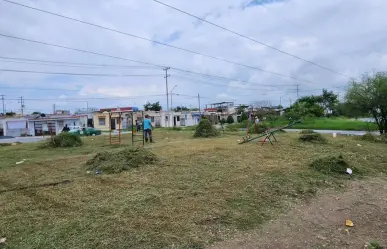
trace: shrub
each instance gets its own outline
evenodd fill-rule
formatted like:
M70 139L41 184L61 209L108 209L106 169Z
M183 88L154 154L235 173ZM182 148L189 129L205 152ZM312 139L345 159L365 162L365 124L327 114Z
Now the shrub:
M238 129L235 124L230 124L226 126L226 130L230 132L234 132L238 131Z
M339 156L330 156L322 158L317 159L312 162L310 166L311 167L315 170L320 172L324 174L346 174L346 170L349 166L348 164L341 155ZM352 169L355 174L355 171L358 172L356 169L352 168Z
M226 119L222 118L220 121L221 126L222 125L226 123Z
M149 151L143 148L127 147L116 150L110 151L103 151L98 153L86 162L86 169L93 171L101 171L107 173L119 173L123 171L154 163L158 159L155 155Z
M309 134L301 134L299 138L301 141L306 142L312 142L325 143L326 141L326 140L321 134L317 133L311 133Z
M63 132L59 134L48 140L42 145L41 144L40 148L54 148L63 147L61 148L70 147L76 147L81 146L84 144L83 143L80 136L76 134L65 132Z
M226 122L229 124L233 124L234 123L234 119L233 116L229 115L227 118Z
M257 124L252 124L249 128L249 133L254 134L260 134L266 131L269 127L269 125L267 123L261 122Z
M208 119L202 119L199 123L194 134L194 137L214 137L219 135L219 133L212 125Z

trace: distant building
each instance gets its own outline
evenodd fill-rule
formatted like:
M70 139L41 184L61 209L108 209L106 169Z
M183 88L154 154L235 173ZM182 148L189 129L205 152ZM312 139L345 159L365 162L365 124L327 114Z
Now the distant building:
M94 127L103 131L115 130L122 129L129 129L132 123L132 118L133 112L139 111L137 107L122 107L118 108L107 108L101 109L93 113L93 119Z
M55 110L54 116L55 115L70 115L70 111L68 110Z

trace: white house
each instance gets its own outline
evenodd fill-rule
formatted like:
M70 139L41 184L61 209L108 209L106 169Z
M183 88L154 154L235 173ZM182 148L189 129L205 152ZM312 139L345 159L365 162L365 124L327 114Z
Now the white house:
M198 124L200 120L200 113L192 112L167 112L159 111L161 112L150 111L146 111L145 113L144 111L144 116L149 115L153 125L156 127L176 127L193 126ZM140 114L137 114L137 119L142 117Z
M10 136L14 137L28 135L28 119L24 117L16 118L4 118L0 120L4 136Z
M85 127L87 126L88 116L86 115L64 115L66 116L60 115L56 116L52 115L47 117L37 117L28 119L28 125L29 135L35 136L50 135L55 135L60 133L65 126L65 125L70 126L76 126Z

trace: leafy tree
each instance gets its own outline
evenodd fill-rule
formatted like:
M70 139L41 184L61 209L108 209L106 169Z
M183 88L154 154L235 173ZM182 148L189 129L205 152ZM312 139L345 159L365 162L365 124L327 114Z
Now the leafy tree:
M191 108L190 111L199 111L199 108Z
M352 80L352 81L348 90L345 97L347 102L352 105L357 107L359 111L369 114L374 118L377 125L381 134L387 133L387 72L377 72L371 75L367 74L362 75L360 81Z
M177 106L174 110L175 112L188 111L189 111L189 108L182 106Z
M144 105L144 110L147 111L161 111L162 109L162 108L159 102L152 103L148 102Z
M332 91L328 91L325 89L323 89L323 93L320 97L319 95L319 104L323 107L325 112L328 113L332 113L337 109L339 102L338 95L333 93Z
M37 115L42 113L38 111L37 111L32 112L33 115Z
M240 120L241 122L245 120L248 120L248 117L246 112L242 112L241 115L241 119Z
M11 111L12 112L6 112L5 115L8 116L12 116L16 115L16 113Z
M224 125L226 123L226 119L223 118L219 121L221 125Z
M230 124L234 123L234 119L233 116L229 115L227 118L226 122L229 124Z

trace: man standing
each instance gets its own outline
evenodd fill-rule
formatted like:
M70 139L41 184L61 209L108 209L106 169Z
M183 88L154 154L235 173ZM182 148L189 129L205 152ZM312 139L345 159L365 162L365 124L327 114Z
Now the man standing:
M148 137L149 135L149 140L152 144L153 141L152 136L152 128L153 128L150 118L149 120L149 115L147 114L146 113L145 118L143 122L144 126L145 137L145 141L148 142Z

